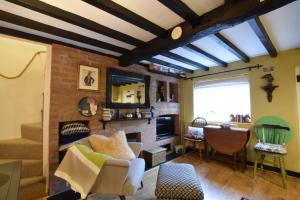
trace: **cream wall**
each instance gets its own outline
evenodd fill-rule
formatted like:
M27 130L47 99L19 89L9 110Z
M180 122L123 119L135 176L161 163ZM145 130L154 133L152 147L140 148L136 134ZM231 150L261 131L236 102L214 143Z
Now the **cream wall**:
M266 94L260 87L265 84L265 81L259 78L265 74L262 69L255 69L251 71L246 70L211 76L201 78L201 80L217 79L221 77L228 77L240 74L249 73L250 79L251 101L251 113L253 122L262 117L268 115L273 115L278 116L286 120L290 125L293 135L287 146L288 150L288 155L286 158L286 165L289 170L300 172L300 137L298 125L297 100L296 95L296 88L295 67L300 65L300 48L283 52L280 52L276 58L272 58L268 56L252 58L250 63L236 62L231 64L226 68L219 67L211 70L208 72L203 72L199 71L193 74L193 76L208 73L250 66L258 64L264 65L266 67L271 66L275 67L272 73L274 77L274 84L280 86L273 93L273 100L270 104L267 100ZM183 93L182 98L183 106L182 110L183 116L182 115L184 126L193 119L193 81L189 80L182 80ZM255 136L250 139L248 146L248 160L253 160L253 153L252 148L256 140Z
M19 78L10 80L0 77L0 100L1 98L0 107L0 120L1 124L0 129L0 140L20 137L21 133L20 126L23 123L32 123L41 122L41 112L43 100L42 96L44 88L44 71L46 54L42 54L37 56L31 65L23 75ZM46 46L39 45L35 43L12 38L0 34L0 73L9 76L14 76L21 72L32 57L37 51L47 51Z

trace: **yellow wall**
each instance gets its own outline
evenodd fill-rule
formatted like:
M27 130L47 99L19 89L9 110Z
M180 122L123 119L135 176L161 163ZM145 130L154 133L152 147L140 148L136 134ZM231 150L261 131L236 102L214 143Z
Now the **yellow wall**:
M219 67L212 69L208 72L204 72L198 71L192 75L192 76L232 69L260 64L266 67L273 66L274 70L272 73L274 77L274 84L280 86L273 93L273 100L270 104L266 98L266 94L260 87L266 83L260 77L265 74L262 69L255 69L250 72L246 70L211 76L201 78L201 80L216 79L223 77L228 77L244 73L249 73L250 79L251 101L251 113L253 122L262 117L268 115L273 115L278 116L288 121L294 135L287 145L288 149L288 155L286 158L287 169L300 172L300 137L298 125L297 100L296 97L296 88L295 67L300 65L300 48L283 52L280 52L276 58L272 58L268 56L264 56L252 58L250 63L236 62L231 64L226 68ZM183 93L182 98L183 123L185 124L189 122L193 119L193 81L189 80L182 81ZM253 161L253 153L252 148L256 140L255 136L250 139L248 146L248 159Z
M26 72L20 78L11 80L0 77L0 111L0 139L18 138L21 134L20 125L24 123L41 122L42 96L44 85L44 70L46 54L42 54L36 58ZM35 43L15 39L0 35L0 73L5 75L12 76L17 75L25 66L32 57L36 51L46 51L46 46L39 45Z

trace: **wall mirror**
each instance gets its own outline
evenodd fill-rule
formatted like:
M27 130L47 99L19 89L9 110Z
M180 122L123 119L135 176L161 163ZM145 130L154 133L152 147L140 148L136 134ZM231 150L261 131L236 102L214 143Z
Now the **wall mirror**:
M107 72L107 97L106 106L109 108L149 108L150 104L149 97L149 92L150 76L119 70L113 68L109 68Z

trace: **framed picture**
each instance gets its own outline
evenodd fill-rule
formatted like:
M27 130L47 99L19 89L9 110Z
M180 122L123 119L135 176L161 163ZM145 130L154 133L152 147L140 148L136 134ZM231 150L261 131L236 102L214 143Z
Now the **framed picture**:
M79 74L78 85L78 89L89 90L98 90L99 88L99 80L100 74L99 69L95 67L92 67L81 65L79 67Z

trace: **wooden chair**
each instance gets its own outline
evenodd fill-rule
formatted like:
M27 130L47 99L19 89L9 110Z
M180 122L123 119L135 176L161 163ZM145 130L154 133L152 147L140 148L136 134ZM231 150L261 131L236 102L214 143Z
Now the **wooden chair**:
M278 125L266 124L261 124L263 125L259 125L255 126L256 135L259 141L254 147L255 154L254 173L254 178L256 178L256 173L258 161L260 158L260 164L262 172L263 170L263 166L264 160L266 156L272 156L274 157L275 165L277 160L278 161L281 172L283 183L284 188L288 187L287 186L287 175L285 167L284 158L287 154L287 151L285 146L287 139L288 132L291 128Z
M185 146L186 141L193 142L193 146L195 150L196 148L196 143L200 143L199 144L202 142L204 143L206 154L208 153L207 145L205 141L204 134L203 132L203 137L201 138L193 138L188 136L188 134L185 134L183 143L184 153L185 155L186 149L186 144ZM192 127L201 128L202 128L207 125L207 121L203 118L199 117L196 117L192 122L190 126ZM202 155L200 145L199 148L200 160L202 159Z

